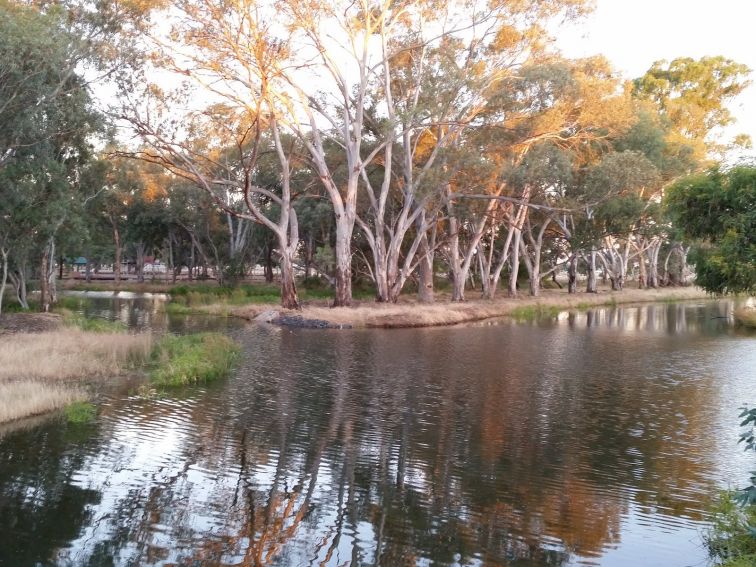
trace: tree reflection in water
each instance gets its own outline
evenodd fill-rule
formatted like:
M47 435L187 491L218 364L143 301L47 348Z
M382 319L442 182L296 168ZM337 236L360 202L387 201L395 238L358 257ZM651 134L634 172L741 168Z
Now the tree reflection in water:
M78 565L178 564L185 565L456 565L560 565L596 560L621 544L637 519L660 530L688 529L693 540L722 464L716 461L720 416L729 417L729 401L720 399L724 382L747 386L730 364L752 365L754 354L734 338L725 340L695 308L649 306L574 314L552 322L436 330L321 332L252 328L237 333L248 353L242 369L227 382L155 400L113 398L105 406L96 427L77 432L56 422L6 436L0 442L0 564L67 563ZM654 553L674 558L680 550L658 548Z

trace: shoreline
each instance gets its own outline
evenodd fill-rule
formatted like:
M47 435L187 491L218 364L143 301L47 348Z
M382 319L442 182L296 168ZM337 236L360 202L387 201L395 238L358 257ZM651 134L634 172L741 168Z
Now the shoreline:
M556 310L584 309L624 304L661 303L694 300L708 300L719 299L694 286L685 288L634 289L615 292L603 290L596 294L579 293L569 294L564 290L544 290L539 297L503 298L491 300L476 299L457 304L444 299L432 304L421 304L413 300L401 300L395 304L383 304L371 302L360 302L351 307L332 308L326 305L306 304L300 311L288 310L272 304L251 304L237 307L217 304L196 307L198 313L218 314L222 313L252 321L278 323L287 326L314 328L380 328L384 329L442 327L509 316L521 318L531 318ZM304 324L288 324L297 320Z

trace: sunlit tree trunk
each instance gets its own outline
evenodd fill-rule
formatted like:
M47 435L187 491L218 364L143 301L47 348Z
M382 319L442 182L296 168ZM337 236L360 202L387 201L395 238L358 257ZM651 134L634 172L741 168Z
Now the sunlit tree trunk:
M639 274L638 285L639 289L646 287L648 278L646 266L645 261L645 253L641 250L638 255L639 270Z
M426 304L430 304L434 302L434 253L428 240L428 235L426 232L421 239L419 252L420 258L418 265L418 302Z
M515 228L514 235L514 240L512 244L511 266L509 278L508 295L511 298L517 298L517 281L519 274L520 253L521 235L521 231L517 228Z
M40 264L40 306L39 308L41 312L49 312L57 297L57 292L55 284L55 268L54 264L55 244L54 239L52 236L43 248Z
M657 238L651 247L648 254L649 258L648 279L647 278L648 286L655 289L659 287L659 276L658 271L659 257L662 241Z
M284 309L299 309L299 303L295 280L294 269L291 254L287 251L282 254L279 263L281 271L281 304Z

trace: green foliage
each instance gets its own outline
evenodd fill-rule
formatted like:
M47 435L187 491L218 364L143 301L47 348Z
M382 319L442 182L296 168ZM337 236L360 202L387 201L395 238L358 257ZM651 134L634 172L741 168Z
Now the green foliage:
M150 379L156 386L181 386L206 382L226 376L230 371L239 354L239 345L227 336L217 333L202 333L193 335L177 336L167 336L160 340L154 349L152 356Z
M756 290L756 167L740 166L725 172L715 168L703 174L688 177L673 185L666 196L666 207L675 224L687 237L697 239L698 245L690 256L696 266L696 283L708 291L714 293L750 293Z
M91 423L95 420L97 413L96 406L90 402L82 401L74 402L64 408L64 414L68 422L74 424L87 424Z

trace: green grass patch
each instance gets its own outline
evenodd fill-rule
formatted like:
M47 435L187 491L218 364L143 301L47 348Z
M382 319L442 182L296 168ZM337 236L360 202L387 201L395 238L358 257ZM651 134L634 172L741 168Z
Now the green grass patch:
M738 502L734 491L726 491L721 493L713 509L712 527L705 537L705 541L711 557L715 561L715 565L726 567L753 567L756 563L756 505L752 504L743 506Z
M98 333L124 333L128 331L127 325L120 321L112 321L100 318L88 318L78 313L65 309L58 310L62 314L64 325L80 329L86 331Z
M97 413L96 406L90 402L82 401L74 402L64 408L64 414L68 422L74 424L86 424L91 423L95 420Z
M553 318L557 317L559 313L565 310L564 308L555 306L548 306L539 304L518 307L511 311L510 314L513 318L520 320L533 320L543 318Z
M29 309L24 309L17 301L15 297L10 297L6 295L2 305L2 313L20 313L39 312L39 305L36 301L30 300L28 301Z
M161 339L153 349L150 376L151 381L157 386L181 386L206 382L226 376L232 368L239 355L239 344L221 333L201 333L192 335L176 336L170 335Z

